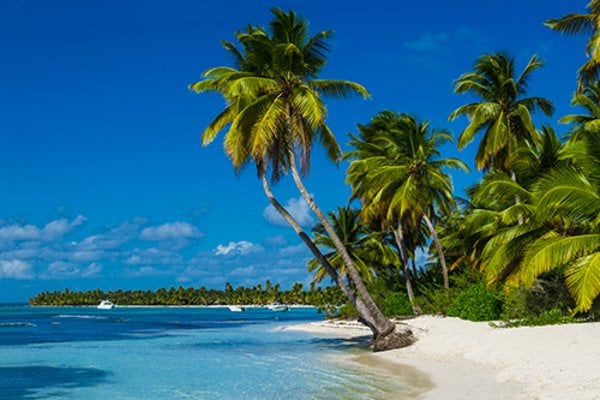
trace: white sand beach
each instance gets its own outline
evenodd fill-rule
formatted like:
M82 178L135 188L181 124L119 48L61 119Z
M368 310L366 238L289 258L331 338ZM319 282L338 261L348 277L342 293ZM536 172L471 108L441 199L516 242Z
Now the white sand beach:
M486 399L600 399L600 323L594 323L512 328L493 328L487 323L476 323L448 317L421 316L404 322L410 327L419 340L410 347L371 355L378 360L385 360L415 368L428 375L435 386L421 397L426 400L449 399L481 400ZM370 331L357 323L327 321L293 326L286 328L346 338L369 335Z

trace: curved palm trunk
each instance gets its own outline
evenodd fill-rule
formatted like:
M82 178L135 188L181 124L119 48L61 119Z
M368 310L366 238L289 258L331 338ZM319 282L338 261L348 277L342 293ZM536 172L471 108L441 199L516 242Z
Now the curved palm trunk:
M350 278L353 282L358 296L363 302L370 318L373 322L374 336L374 351L381 351L408 346L414 342L414 338L411 331L406 329L397 332L396 325L383 314L371 297L366 288L363 281L356 268L344 245L323 213L311 197L299 176L295 161L295 155L292 149L289 153L290 161L290 166L294 180L299 191L328 234L342 258L347 268Z
M265 173L263 172L261 176L264 191L271 204L294 230L315 257L324 267L327 272L340 288L349 300L356 308L360 316L360 321L371 329L374 335L376 332L375 323L371 317L365 304L354 292L348 285L344 276L339 274L331 265L327 259L316 246L293 217L281 204L275 197L272 192Z
M410 278L411 274L406 248L404 240L402 223L398 221L398 228L393 231L394 238L400 255L401 263L402 263L406 281L406 288L410 303L414 314L418 315L422 313L422 311L415 302L415 298L411 280Z
M441 244L438 237L436 230L428 216L424 213L423 218L432 236L433 241L436 248L442 269L444 287L447 291L449 288L449 278L447 265Z

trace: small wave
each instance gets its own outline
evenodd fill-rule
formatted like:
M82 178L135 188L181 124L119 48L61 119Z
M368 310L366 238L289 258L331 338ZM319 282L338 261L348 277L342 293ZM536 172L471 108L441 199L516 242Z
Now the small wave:
M54 318L64 318L83 319L97 319L104 320L109 318L106 316L85 315L73 315L65 314L61 314L53 317Z
M0 323L0 328L23 327L36 327L37 325L32 323L26 322L6 322L4 323Z

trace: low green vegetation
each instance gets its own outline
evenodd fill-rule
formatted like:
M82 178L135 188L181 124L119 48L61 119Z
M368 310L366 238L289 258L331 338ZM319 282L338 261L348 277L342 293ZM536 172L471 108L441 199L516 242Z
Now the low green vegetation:
M552 310L545 311L537 316L531 316L516 320L511 321L507 321L504 325L506 327L533 326L550 325L571 323L578 322L573 316L569 315L565 315L563 311L559 309L550 309Z
M390 316L408 316L412 315L412 307L409 299L406 293L400 292L393 292L385 297L383 304L383 311L385 315Z
M482 281L462 291L452 300L447 310L447 315L454 316L473 321L484 321L495 320L499 318L502 306L501 297L497 291L487 289Z

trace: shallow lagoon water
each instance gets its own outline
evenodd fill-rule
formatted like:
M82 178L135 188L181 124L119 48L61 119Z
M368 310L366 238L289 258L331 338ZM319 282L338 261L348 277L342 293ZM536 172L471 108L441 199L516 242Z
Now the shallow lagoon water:
M322 316L313 309L292 309L288 312L278 313L262 308L250 309L242 313L234 313L225 308L118 308L106 311L88 307L60 307L0 306L0 399L12 400L31 399L325 399L411 398L412 388L399 382L381 378L380 374L355 364L334 362L337 357L360 351L343 341L297 332L279 330L283 325L320 320Z

